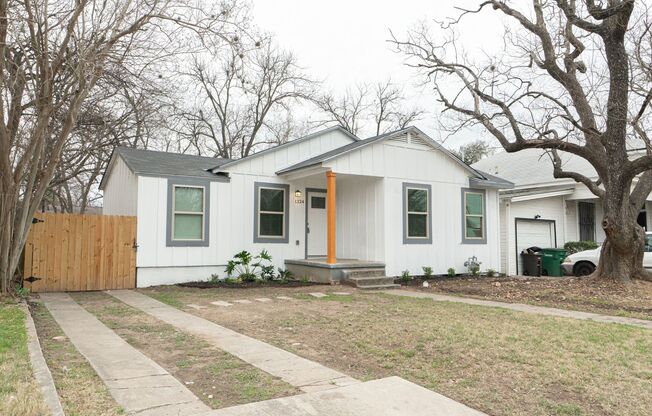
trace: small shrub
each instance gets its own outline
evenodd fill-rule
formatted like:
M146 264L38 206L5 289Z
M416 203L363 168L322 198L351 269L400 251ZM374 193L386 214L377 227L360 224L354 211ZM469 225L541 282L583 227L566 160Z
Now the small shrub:
M30 296L30 289L17 285L15 288L16 295L24 299Z
M564 248L568 255L576 253L581 251L590 250L598 248L598 244L592 241L571 241L564 244Z
M308 283L309 281L309 277L304 275L304 277L303 275L300 279L300 281L303 283Z
M496 270L489 268L486 273L487 277L494 277L498 276L498 272Z
M427 278L431 278L433 273L433 271L432 267L428 266L423 266L422 268L424 277Z
M482 263L478 261L477 257L475 256L468 258L468 259L464 264L464 266L468 268L467 269L468 273L473 276L478 276L480 272L480 267Z
M451 267L449 269L448 267L447 273L448 277L454 277L456 276L456 272L455 268Z
M257 256L253 256L250 252L244 250L234 255L233 259L228 261L225 271L230 278L234 276L242 281L252 282L261 279L268 279L271 273L273 279L274 272L274 268L271 264L272 257L268 253L266 250L262 250Z
M405 283L409 282L412 278L409 271L408 270L404 270L401 274L401 281Z
M218 274L212 274L209 280L210 283L217 283L221 280L220 279Z
M277 279L281 281L286 281L290 280L294 277L293 273L289 270L288 269L278 268L278 270Z

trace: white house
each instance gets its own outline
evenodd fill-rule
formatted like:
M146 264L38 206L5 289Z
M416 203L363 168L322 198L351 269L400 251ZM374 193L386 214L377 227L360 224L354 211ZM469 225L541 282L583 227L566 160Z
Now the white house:
M104 215L137 215L137 283L138 287L208 279L213 273L225 278L224 266L235 253L245 249L255 254L265 248L272 256L276 266L290 269L297 275L321 281L333 282L361 271L369 275L397 276L405 269L414 275L422 274L422 266L430 266L436 274L446 273L449 267L465 272L464 261L475 255L484 269L500 269L498 189L510 187L510 183L480 172L466 165L415 127L361 140L336 126L238 160L229 160L123 148L115 150L100 186L104 193Z
M562 247L568 241L594 241L601 244L605 237L601 224L603 216L601 202L586 186L571 179L554 179L551 159L541 149L530 149L512 153L501 152L484 159L472 166L477 169L493 174L514 183L514 188L500 190L500 220L501 270L505 270L508 274L519 274L522 270L519 253L525 248L533 246L544 247ZM579 172L592 179L597 179L597 174L592 166L584 159L568 154L563 154L564 170ZM652 224L651 209L652 198L648 196L648 201L641 209L638 220L639 224L647 229L648 224Z

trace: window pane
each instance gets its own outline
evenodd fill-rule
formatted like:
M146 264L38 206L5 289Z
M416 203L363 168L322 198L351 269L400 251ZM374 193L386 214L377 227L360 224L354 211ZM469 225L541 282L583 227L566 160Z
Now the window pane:
M173 239L182 240L202 240L202 215L190 214L174 214L174 234Z
M466 219L466 238L483 238L483 218L479 217L467 216Z
M326 198L324 197L317 197L313 196L312 198L311 196L311 208L318 209L325 209L326 207Z
M178 187L174 188L175 196L175 211L194 212L203 212L203 188Z
M260 211L284 212L284 190L280 189L270 189L260 188Z
M482 194L466 193L466 214L483 215L483 198Z
M283 222L284 214L260 214L260 227L259 234L262 236L266 236L283 237Z
M421 214L408 214L408 237L427 237L427 215Z
M427 197L428 193L426 190L414 189L407 189L408 203L408 211L413 212L427 212L428 204Z

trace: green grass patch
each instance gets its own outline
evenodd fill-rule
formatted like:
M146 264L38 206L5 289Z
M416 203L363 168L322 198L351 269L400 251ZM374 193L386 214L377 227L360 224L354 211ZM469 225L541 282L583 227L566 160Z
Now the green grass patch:
M5 301L0 299L0 414L10 416L33 416L45 414L46 410L41 398L38 385L34 380L27 347L28 339L25 326L25 313L23 309L12 301Z

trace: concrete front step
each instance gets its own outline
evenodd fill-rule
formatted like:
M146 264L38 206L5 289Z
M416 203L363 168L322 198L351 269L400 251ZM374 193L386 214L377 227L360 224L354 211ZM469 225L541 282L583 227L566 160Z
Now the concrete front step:
M400 286L394 284L394 278L385 276L384 273L380 274L375 270L369 270L362 272L365 273L361 276L354 273L352 277L351 274L345 273L345 277L344 282L361 289L388 289ZM371 275L366 276L367 273Z
M385 277L385 271L384 267L380 267L376 268L361 268L344 270L343 273L344 278L347 279L369 277Z

